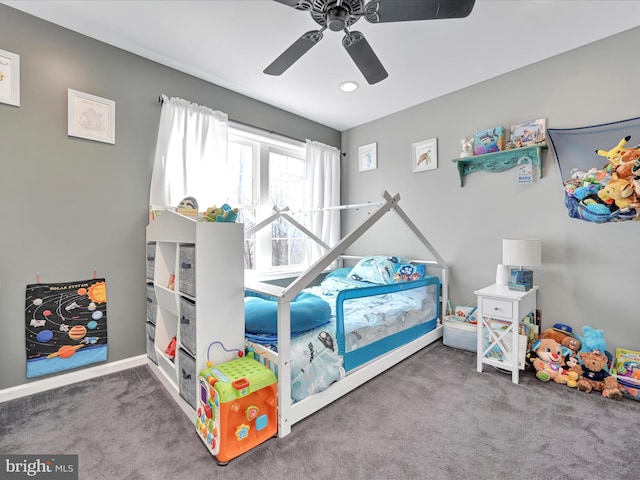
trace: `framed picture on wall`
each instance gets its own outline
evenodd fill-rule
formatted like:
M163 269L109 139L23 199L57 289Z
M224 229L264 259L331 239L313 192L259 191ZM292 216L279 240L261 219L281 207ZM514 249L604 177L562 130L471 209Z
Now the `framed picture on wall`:
M544 142L546 138L545 119L537 119L511 126L511 136L510 140L516 144L516 146L524 146Z
M6 51L0 49L0 102L11 105L20 106L20 59L19 55Z
M107 99L74 90L68 88L68 135L100 142L115 144L115 102Z
M375 142L370 144L359 147L359 172L373 170L377 168L377 144Z
M421 141L412 144L413 153L412 158L412 170L414 173L423 171L432 170L437 168L437 138L432 138L430 139Z

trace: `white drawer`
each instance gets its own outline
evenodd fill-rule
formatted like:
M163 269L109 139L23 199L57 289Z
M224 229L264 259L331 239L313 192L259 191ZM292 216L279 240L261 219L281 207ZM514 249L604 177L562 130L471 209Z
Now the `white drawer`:
M485 316L493 316L502 318L507 319L512 319L513 315L513 303L509 301L487 298L483 298L482 303L482 314Z

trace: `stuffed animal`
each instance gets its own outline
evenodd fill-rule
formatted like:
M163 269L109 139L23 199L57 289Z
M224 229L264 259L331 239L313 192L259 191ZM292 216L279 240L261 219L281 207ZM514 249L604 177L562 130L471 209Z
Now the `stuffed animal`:
M553 339L563 347L563 362L567 369L580 363L579 362L577 356L582 346L581 341L573 335L570 327L564 326L566 328L557 328L547 328L539 338L549 338Z
M636 195L633 184L630 180L618 177L617 173L613 173L610 181L602 189L597 192L598 197L607 202L613 201L618 208L622 209L627 208L640 210L640 203Z
M233 223L237 219L238 213L238 208L231 208L228 204L224 203L221 207L214 206L209 208L205 213L203 220L211 222L220 222Z
M606 352L606 343L604 337L604 331L599 329L594 329L588 326L583 326L583 350L588 351L596 351Z
M598 155L606 157L610 164L615 165L613 166L620 164L620 159L622 155L627 149L624 148L624 145L630 140L631 136L627 136L620 140L620 141L616 146L611 149L607 151L599 149L595 151Z
M538 339L533 345L531 349L537 358L534 358L533 365L536 371L536 378L545 382L551 380L557 383L566 384L571 387L575 387L578 373L569 371L565 369L563 363L562 346L552 338Z
M581 347L581 343L579 339L574 336L568 331L557 328L546 328L540 338L550 338L556 340L558 343L572 351L573 353L577 354Z
M223 222L234 223L238 216L238 208L232 208L226 203L222 205L222 213L216 217L216 222Z
M214 206L207 209L204 216L203 215L203 220L211 222L215 222L217 217L223 213L222 209L216 206Z
M640 157L640 147L636 147L627 150L622 154L620 158L620 162L615 168L615 172L619 178L630 179L634 178L633 168L634 164Z
M577 389L589 394L592 390L601 391L603 396L607 398L618 400L622 398L622 393L616 378L610 375L606 368L608 359L606 355L597 350L589 352L581 352L579 355L582 364L571 368L572 372L580 373L581 377L577 382Z

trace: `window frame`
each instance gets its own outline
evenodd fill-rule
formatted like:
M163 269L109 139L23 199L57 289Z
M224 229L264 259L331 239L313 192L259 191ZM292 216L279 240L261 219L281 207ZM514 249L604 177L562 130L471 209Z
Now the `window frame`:
M273 207L270 203L269 178L269 163L271 153L299 159L306 163L306 143L280 135L233 122L229 122L228 133L228 144L236 143L253 148L252 160L254 204L236 205L240 208L253 209L256 223L274 213ZM302 271L307 267L306 263L272 266L272 241L271 230L268 226L254 233L254 266L245 270L261 277L281 276L288 273L296 273Z

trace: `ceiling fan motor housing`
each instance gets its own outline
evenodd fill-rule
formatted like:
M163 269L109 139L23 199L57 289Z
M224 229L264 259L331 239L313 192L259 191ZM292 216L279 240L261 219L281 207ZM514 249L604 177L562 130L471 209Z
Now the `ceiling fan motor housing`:
M339 7L335 7L328 10L326 18L326 24L328 28L332 31L341 31L345 29L349 15L346 9Z
M363 6L363 0L343 0L339 2L335 0L313 0L311 6L310 13L315 22L322 26L325 26L332 31L341 31L355 23L364 13Z

